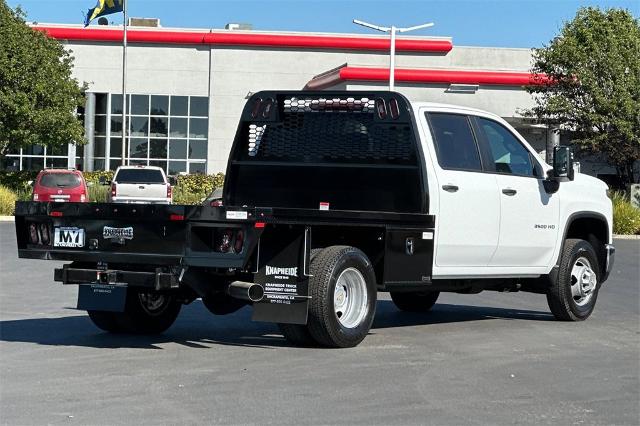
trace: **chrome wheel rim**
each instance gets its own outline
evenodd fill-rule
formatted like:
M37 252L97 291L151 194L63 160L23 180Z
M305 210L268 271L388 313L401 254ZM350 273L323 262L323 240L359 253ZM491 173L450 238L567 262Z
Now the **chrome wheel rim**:
M147 293L139 293L138 295L140 302L141 306L146 313L150 315L158 315L162 313L168 305L168 300L165 296L161 294Z
M354 328L361 324L368 311L368 301L366 281L359 270L350 267L344 270L337 279L334 291L334 310L336 317L341 325L346 328Z
M589 303L595 291L597 284L597 274L594 272L588 259L584 257L579 257L574 264L571 271L571 291L572 297L577 306L583 306Z

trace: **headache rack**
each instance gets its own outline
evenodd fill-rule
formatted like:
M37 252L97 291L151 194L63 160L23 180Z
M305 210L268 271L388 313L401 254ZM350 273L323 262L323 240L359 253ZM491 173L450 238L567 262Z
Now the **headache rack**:
M425 186L422 168L422 158L410 104L404 96L391 92L258 92L251 97L244 108L229 160L223 201L230 205L247 205L317 209L320 202L330 203L331 209L373 211L421 212L426 210Z

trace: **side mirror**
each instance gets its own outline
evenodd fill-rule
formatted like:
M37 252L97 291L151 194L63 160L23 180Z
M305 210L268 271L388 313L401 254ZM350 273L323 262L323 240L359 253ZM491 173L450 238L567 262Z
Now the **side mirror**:
M560 181L565 181L567 180L572 181L574 178L573 155L570 148L567 146L558 146L554 148L553 163L553 179Z

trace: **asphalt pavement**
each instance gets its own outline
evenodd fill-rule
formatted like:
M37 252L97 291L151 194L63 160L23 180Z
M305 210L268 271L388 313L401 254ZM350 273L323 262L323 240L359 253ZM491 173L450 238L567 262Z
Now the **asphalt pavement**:
M311 349L290 347L272 324L250 322L249 307L229 316L212 316L199 301L184 307L178 320L164 335L154 337L109 335L94 327L84 312L75 310L77 288L53 283L53 270L60 262L17 259L13 223L0 223L0 423L8 425L214 424L356 424L376 425L409 424L463 425L472 424L552 424L556 425L597 424L640 425L640 240L617 240L616 264L610 280L602 287L593 316L583 323L558 322L550 315L544 295L486 292L476 295L443 294L431 313L418 315L399 312L384 293L378 303L376 318L370 334L360 346L352 349Z

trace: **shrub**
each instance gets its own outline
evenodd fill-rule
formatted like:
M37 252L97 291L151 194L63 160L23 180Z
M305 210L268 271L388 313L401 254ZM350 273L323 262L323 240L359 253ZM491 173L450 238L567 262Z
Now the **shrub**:
M101 171L83 172L83 174L86 182L88 183L90 182L96 184L94 185L99 185L100 179L103 176L105 180L110 181L113 179L114 171L109 171L99 170Z
M190 205L197 205L201 204L202 200L208 196L208 193L201 192L195 193L186 191L183 187L175 186L173 192L173 204Z
M39 171L29 170L22 171L0 171L0 185L8 188L14 191L19 191L29 187L28 182L35 179Z
M95 184L88 186L88 193L89 201L92 202L106 203L110 189L110 187L105 185Z
M202 200L208 196L214 189L222 186L224 182L224 174L219 173L215 175L194 174L188 175L179 175L177 178L177 183L174 188L173 199L173 203L178 204L200 204Z
M613 230L614 234L632 235L640 233L640 210L632 205L623 192L616 192L612 194L613 212Z
M15 208L15 204L17 197L15 193L10 189L5 186L0 185L0 215L13 215Z

